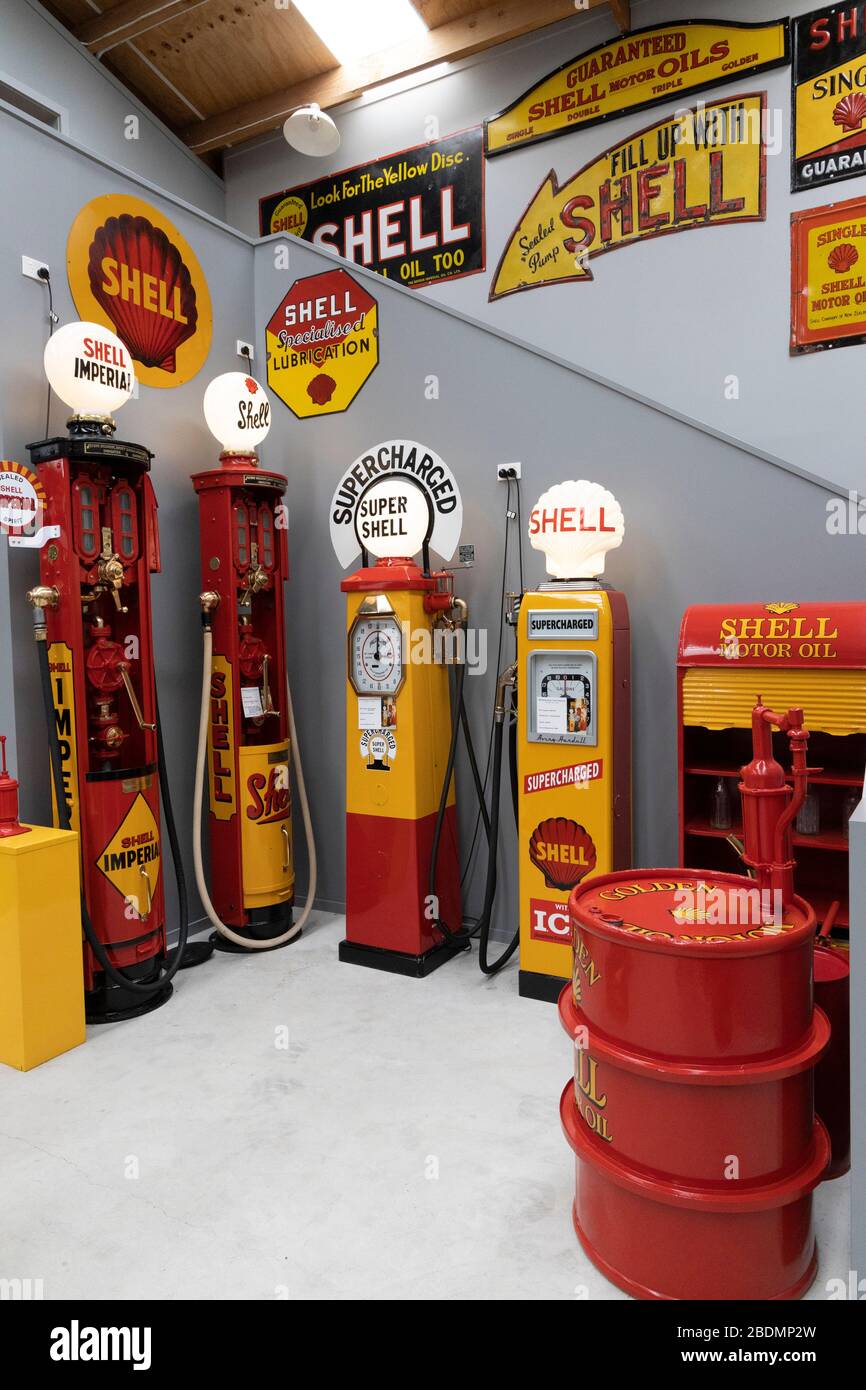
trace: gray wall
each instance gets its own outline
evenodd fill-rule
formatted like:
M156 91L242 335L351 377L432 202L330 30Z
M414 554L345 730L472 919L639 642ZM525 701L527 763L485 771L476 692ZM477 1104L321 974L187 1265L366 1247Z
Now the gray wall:
M24 85L50 105L64 109L64 133L83 146L142 177L154 182L215 216L224 217L224 191L222 180L190 152L149 110L74 40L69 32L34 0L0 0L0 78ZM139 118L139 139L126 139L124 119L132 113ZM37 247L32 253L39 258L47 255Z
M489 286L497 260L524 207L551 167L565 178L612 144L676 108L677 101L486 162L487 272L415 292L456 308L738 438L849 488L863 489L862 441L866 432L866 398L861 388L866 345L791 360L788 353L789 315L790 212L864 194L864 179L792 197L789 190L790 70L784 67L718 90L718 95L763 89L783 135L780 153L768 159L767 221L664 237L594 261L594 283L544 287L488 305ZM228 152L225 163L228 220L255 236L259 196L426 140L425 119L435 114L443 134L473 125L497 112L562 62L617 33L609 11L603 7L534 38L493 50L433 82L409 92L335 112L344 142L335 157L314 161L293 153L278 133ZM763 0L631 0L634 27L670 19L712 17L759 21L810 8ZM725 399L725 380L732 373L740 378L739 400Z
M465 541L477 545L477 567L457 574L457 588L469 601L473 624L487 628L494 663L505 488L495 480L498 462L522 461L524 514L544 489L563 478L588 476L612 488L625 510L627 539L610 560L608 579L626 592L631 608L634 651L635 825L638 864L676 863L676 762L675 661L679 621L688 603L792 596L800 600L856 597L864 593L861 539L828 536L825 523L827 490L776 465L436 307L429 301L367 272L355 271L379 302L381 363L346 414L299 422L278 402L265 453L270 466L285 467L289 478L291 582L289 636L300 725L320 842L321 894L329 900L343 897L343 742L341 716L344 667L342 575L327 540L328 505L338 476L351 461L376 441L405 436L429 444L452 466L463 492ZM289 239L290 270L275 268L275 237L256 250L256 317L259 335L295 277L316 273L336 258ZM482 748L492 706L495 671L465 681L471 720ZM500 923L514 921L512 828L506 814L502 858L508 884L500 899ZM474 817L469 777L462 775L461 817L465 832ZM526 547L527 585L544 580L540 555ZM425 379L439 377L439 400L425 399ZM304 677L313 662L315 680Z
M26 443L44 436L46 388L41 359L47 334L47 293L42 285L21 275L21 252L42 255L52 267L55 307L63 323L77 318L66 281L66 238L71 221L83 205L98 194L131 192L160 206L193 247L205 273L212 297L214 330L210 354L198 375L182 387L164 390L146 387L118 413L118 437L146 443L155 453L153 477L158 498L163 571L153 582L156 659L176 811L191 873L189 833L200 664L200 625L196 600L200 587L197 510L190 473L217 461L218 447L204 426L201 403L206 383L216 374L242 366L235 350L237 337L250 339L254 332L252 293L253 254L248 239L97 161L87 153L0 107L0 182L5 206L0 224L0 292L5 330L0 336L0 417L4 455L27 463ZM24 816L43 821L49 807L44 735L30 612L23 595L37 581L38 563L35 552L9 550L3 539L0 572L0 715L8 673L14 672L16 734ZM54 399L50 431L62 432L69 411ZM170 921L175 921L173 886L168 875ZM3 589L8 569L9 595Z

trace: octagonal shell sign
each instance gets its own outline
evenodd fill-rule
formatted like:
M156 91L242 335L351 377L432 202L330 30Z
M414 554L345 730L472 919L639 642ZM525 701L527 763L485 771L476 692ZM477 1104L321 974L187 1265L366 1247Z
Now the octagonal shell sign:
M342 269L334 269L321 274L296 280L272 316L265 330L268 354L267 385L299 419L344 412L349 407L378 364L378 303L359 282Z

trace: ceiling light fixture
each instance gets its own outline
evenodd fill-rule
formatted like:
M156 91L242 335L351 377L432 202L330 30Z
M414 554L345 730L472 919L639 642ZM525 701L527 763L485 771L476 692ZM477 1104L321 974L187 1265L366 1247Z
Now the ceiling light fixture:
M423 20L409 0L348 0L294 0L296 8L326 46L343 65L352 61L424 36L428 31Z
M323 157L334 153L340 146L341 136L332 118L315 103L296 109L283 124L283 135L291 147L303 154L315 157Z

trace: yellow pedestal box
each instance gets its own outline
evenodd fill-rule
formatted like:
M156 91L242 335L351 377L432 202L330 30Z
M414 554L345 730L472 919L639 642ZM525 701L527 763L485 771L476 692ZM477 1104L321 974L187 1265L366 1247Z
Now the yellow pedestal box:
M0 1061L24 1072L85 1042L85 1028L78 834L33 826L25 833L0 839Z

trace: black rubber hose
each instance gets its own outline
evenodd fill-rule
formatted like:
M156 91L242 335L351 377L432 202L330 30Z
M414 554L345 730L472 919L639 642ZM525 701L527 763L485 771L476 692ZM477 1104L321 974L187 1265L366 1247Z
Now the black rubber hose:
M497 960L489 962L488 952L491 924L497 886L497 868L498 840L504 725L499 719L495 727L493 755L493 774L490 811L491 837L487 868L484 903L478 929L479 963L481 970L488 975L496 974L509 960L519 945L519 926L509 944Z
M490 820L486 805L486 800L483 783L481 779L467 714L465 699L460 700L459 715L469 762L486 836L489 843L490 829Z
M450 788L453 777L457 745L461 724L459 712L462 707L465 666L461 663L457 668L455 687L455 706L448 757L438 806L431 851L428 885L428 897L436 906L436 915L433 920L434 927L439 930L447 942L461 949L468 949L471 939L471 932L462 926L452 929L439 914L436 882L441 836Z
M158 695L155 689L155 698L157 733L158 770L167 837L169 841L174 869L178 903L178 915L179 919L177 944L169 954L174 956L161 981L172 980L178 969L183 968L183 957L187 946L189 930L189 909L187 888L168 779Z
M519 794L517 748L517 735L518 715L516 706L513 702L508 732L508 748L511 795L515 829L519 831Z
M171 967L159 976L157 980L145 983L131 979L112 963L103 944L97 936L91 920L82 888L81 897L81 918L85 936L102 970L115 985L134 994L147 998L164 989L178 969L182 953L180 949ZM62 766L51 687L51 678L46 641L37 639L37 645L44 707L46 716L52 773L60 828L68 830L71 824L62 778ZM188 922L184 919L181 923L181 935L185 944ZM160 756L160 782L162 788L163 760ZM175 836L172 847L177 843Z

